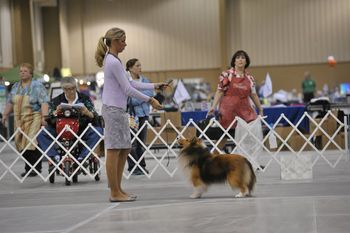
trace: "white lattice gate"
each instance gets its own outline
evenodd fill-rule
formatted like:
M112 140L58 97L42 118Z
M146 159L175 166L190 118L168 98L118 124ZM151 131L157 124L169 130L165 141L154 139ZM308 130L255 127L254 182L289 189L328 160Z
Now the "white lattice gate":
M298 122L294 125L283 113L273 125L269 125L264 118L260 118L262 128L264 133L262 139L252 132L248 125L244 126L244 133L239 139L232 137L228 129L223 129L217 120L212 120L209 125L201 129L192 119L183 127L177 127L169 120L160 128L153 127L147 122L143 127L148 126L148 142L143 142L137 137L143 128L136 132L130 131L133 136L132 141L138 140L144 148L144 154L137 162L130 154L129 157L136 165L147 177L151 178L160 169L172 178L178 170L176 160L179 150L177 143L177 137L192 137L196 135L205 141L211 151L217 150L224 153L218 146L224 138L228 139L225 150L230 153L234 153L238 151L249 159L253 165L263 172L267 171L273 162L281 167L281 176L286 179L299 178L310 178L310 171L312 177L312 169L318 161L325 161L331 168L335 168L341 160L349 161L349 149L348 138L349 126L346 120L340 121L330 110L322 119L313 119L306 111ZM77 173L82 173L93 179L99 174L104 173L104 158L100 146L104 136L95 131L100 136L100 140L93 148L89 148L82 138L88 129L93 128L90 124L81 135L76 135L69 127L65 127L75 135L76 140L71 149L66 149L59 141L60 134L56 137L52 137L53 141L52 146L57 146L65 151L64 158L48 172L44 162L42 174L34 168L37 163L32 165L23 157L23 153L18 152L13 144L13 140L16 134L23 134L31 143L35 144L35 138L28 138L20 128L16 129L13 135L7 139L1 136L0 149L0 183L6 175L13 176L20 182L24 182L29 175L22 177L18 174L23 168L23 162L28 164L31 168L45 183L53 173L59 174L71 181ZM80 162L72 155L72 148L77 144L88 148L90 155ZM69 158L77 165L68 176L61 166L65 158ZM149 167L149 174L140 165L140 161L144 156L148 161L153 160L154 167ZM92 172L86 164L92 158L100 163L100 167ZM310 122L310 133L306 133L300 128L301 122L306 119ZM217 140L211 140L209 132L214 126L219 135ZM38 150L42 153L41 158L52 163L52 159L37 145ZM244 147L246 140L257 149ZM133 171L123 173L127 179L131 176ZM47 129L42 128L36 136ZM239 120L235 119L231 127ZM281 121L288 123L282 126Z

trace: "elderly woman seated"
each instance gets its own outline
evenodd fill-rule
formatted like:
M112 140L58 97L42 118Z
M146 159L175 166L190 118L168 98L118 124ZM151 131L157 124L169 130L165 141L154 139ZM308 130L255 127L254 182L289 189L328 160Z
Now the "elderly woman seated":
M94 147L96 143L100 140L100 135L95 131L98 131L102 136L103 130L98 123L98 115L94 108L93 104L90 100L88 96L78 92L75 79L71 77L67 77L62 79L61 84L64 93L56 97L50 102L49 117L52 119L56 117L58 112L62 110L62 103L69 104L78 104L82 106L79 109L80 116L79 121L79 135L87 128L89 123L92 123L94 129L90 128L86 131L82 137L82 140L87 144L90 149ZM42 131L39 135L37 139L39 145L44 152L49 148L50 148L47 152L48 156L54 161L58 163L60 160L60 156L55 146L51 146L53 141L51 136L44 131ZM89 155L90 150L84 146L77 158L79 162L83 161L85 157ZM51 123L46 128L54 138L58 137L55 129L55 125Z

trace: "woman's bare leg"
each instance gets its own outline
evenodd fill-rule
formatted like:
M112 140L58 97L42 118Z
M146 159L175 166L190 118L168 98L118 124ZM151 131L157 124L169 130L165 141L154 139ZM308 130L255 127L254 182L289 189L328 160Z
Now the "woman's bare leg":
M106 167L107 179L108 177L108 182L110 189L110 199L113 200L126 200L129 198L128 195L124 194L121 189L121 179L119 176L119 171L118 166L120 162L119 162L122 158L121 154L121 150L117 149L107 149Z
M119 180L118 180L120 187L121 192L128 196L135 197L135 195L130 193L124 192L121 186L121 182L123 177L123 173L128 154L130 153L130 149L121 149L120 152L120 156L119 154L120 159L117 164L118 170L118 176Z

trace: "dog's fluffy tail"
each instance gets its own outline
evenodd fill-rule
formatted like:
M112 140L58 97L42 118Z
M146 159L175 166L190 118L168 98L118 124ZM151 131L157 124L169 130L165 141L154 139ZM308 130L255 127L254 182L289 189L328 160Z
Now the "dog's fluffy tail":
M247 167L248 170L244 173L247 175L247 184L249 192L250 195L253 190L256 182L256 176L253 168L250 162L245 158L245 160Z

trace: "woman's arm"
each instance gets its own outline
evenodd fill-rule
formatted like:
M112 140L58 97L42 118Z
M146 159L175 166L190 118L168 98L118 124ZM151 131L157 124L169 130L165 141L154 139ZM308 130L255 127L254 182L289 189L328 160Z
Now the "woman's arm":
M7 121L8 117L11 112L13 112L13 96L18 87L18 82L16 82L12 87L10 92L8 94L6 101L6 105L2 115L2 121L3 125L5 125Z
M258 111L260 116L263 116L263 110L261 105L260 102L259 98L256 93L251 93L251 95L250 96L253 101L255 105L258 109Z
M96 118L97 120L98 114L99 113L97 113L93 104L89 98L82 97L81 100L83 103L85 107L82 110L82 114L86 116L91 119Z
M42 126L46 126L47 125L46 118L48 117L49 111L49 107L48 103L44 102L46 103L42 103L41 106L42 121L41 119Z
M169 86L169 84L165 82L157 83L144 83L132 80L130 83L132 87L138 90L149 90L160 89L162 90Z
M2 124L5 125L7 121L9 115L13 110L13 104L9 102L6 105L5 109L3 113L2 120Z
M151 89L145 89L140 91L142 92L142 93L148 96L153 97L154 95L154 91ZM134 106L140 105L145 102L140 100L139 99L133 98L131 98L131 99L131 104ZM150 83L150 81L146 78L142 76L140 77L142 78L141 81L143 83ZM137 81L134 82L137 83Z
M257 94L256 88L256 84L255 80L253 76L248 76L249 80L251 83L251 92L250 97L255 105L258 109L259 115L262 116L263 116L263 110L261 105L260 102L259 98Z
M49 103L49 98L47 92L47 91L43 84L37 81L33 82L32 81L33 94L35 97L37 101L37 103L39 103L41 107L41 124L42 126L46 126L47 125L46 118L48 117L49 111L49 106L48 101Z
M49 107L48 103L42 103L41 106L41 113L43 117L46 116L48 116L49 112Z
M139 82L137 81L131 80L133 81L130 81L131 86L136 89L139 90L151 90L149 89L153 90L155 87L156 86L152 83Z
M113 74L113 76L120 86L121 90L128 96L136 98L146 102L150 100L150 97L147 96L142 93L132 86L131 83L127 77L124 69L121 63L117 60L116 60L106 65L113 66L113 68L109 67L111 70ZM148 85L152 88L154 88L154 85L150 83L146 84L142 84L144 85ZM140 85L140 82L139 84L136 85ZM132 82L135 83L137 82Z
M218 89L217 90L214 97L213 103L208 112L208 115L213 115L215 111L215 109L221 99L221 98L223 95L223 91Z

